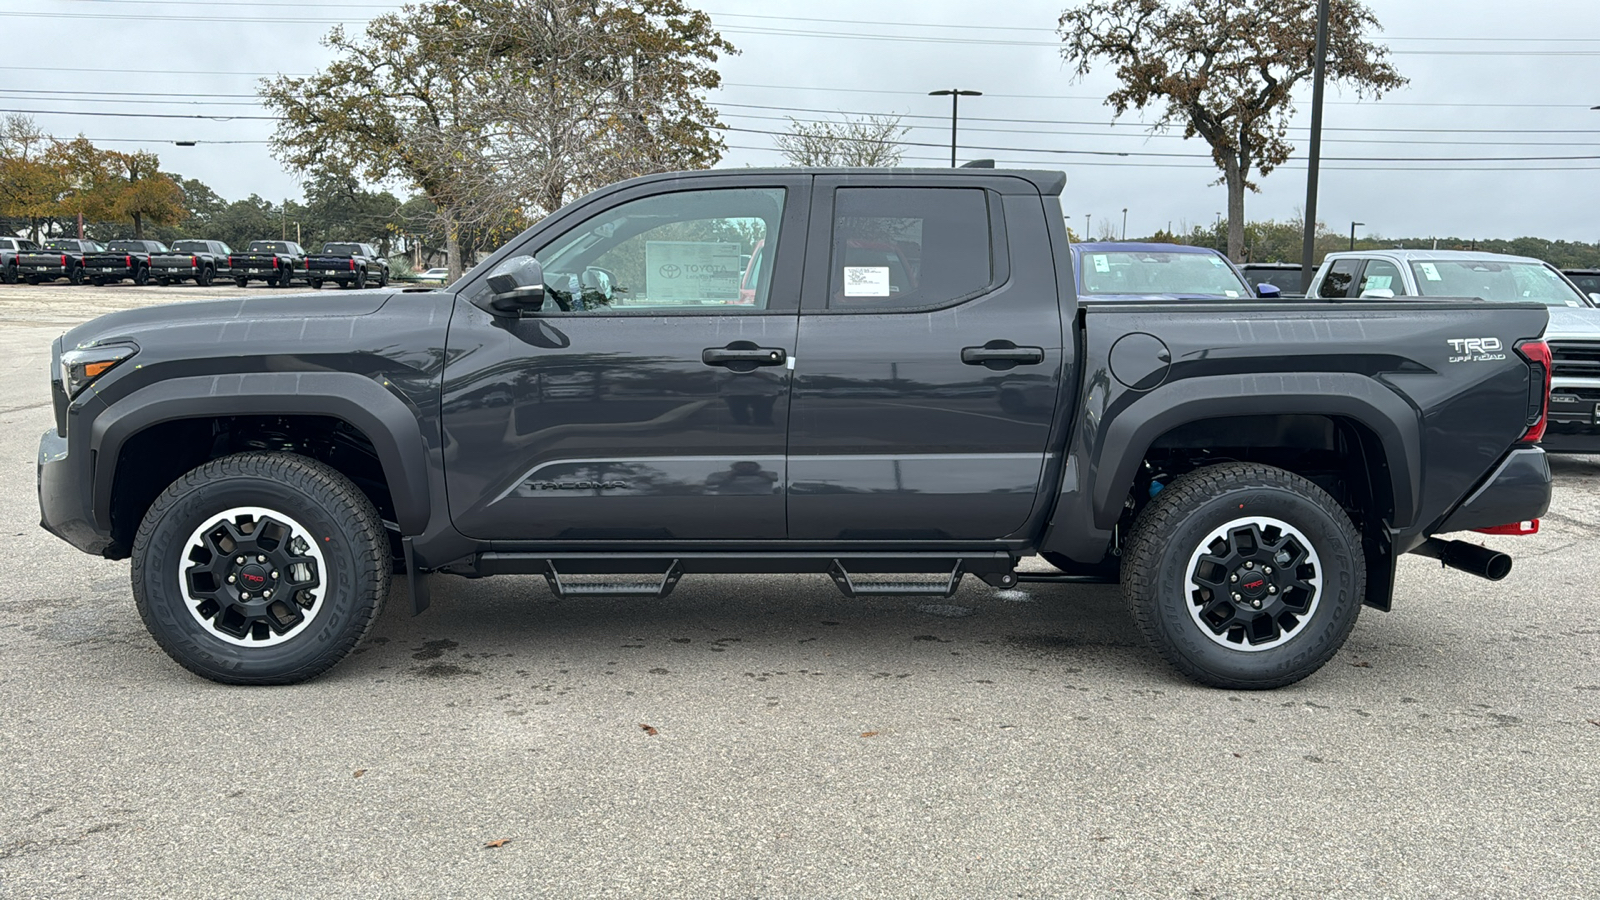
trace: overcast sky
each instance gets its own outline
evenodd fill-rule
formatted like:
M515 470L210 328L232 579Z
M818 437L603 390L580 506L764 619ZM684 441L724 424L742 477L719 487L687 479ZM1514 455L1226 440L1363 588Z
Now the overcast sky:
M1107 71L1075 83L1062 65L1052 30L1062 4L936 0L703 0L719 27L742 52L720 64L726 86L712 96L730 130L724 167L780 163L767 131L781 130L786 114L809 119L848 113L899 113L913 128L907 140L935 145L907 149L907 163L948 164L949 101L925 93L946 86L985 92L962 102L961 160L990 156L1004 163L1066 170L1069 181L1062 203L1080 232L1085 214L1120 227L1124 207L1130 236L1214 221L1226 204L1203 141L1146 133L1132 114L1116 127L1101 99L1115 84ZM1373 103L1330 90L1319 216L1330 228L1394 236L1496 238L1531 236L1600 242L1600 110L1600 17L1597 0L1371 0L1398 68L1412 84ZM5 50L0 56L0 109L32 111L40 127L57 136L84 135L107 147L156 149L165 169L200 179L231 201L253 193L275 200L300 196L300 186L267 152L270 121L155 118L146 115L264 116L251 97L262 74L309 74L330 60L319 39L335 21L364 20L401 4L370 0L333 4L302 0L7 0L0 8ZM1309 121L1309 81L1298 91L1297 156L1246 198L1249 219L1295 218L1305 199L1304 138ZM1386 161L1379 158L1458 158L1569 157L1531 160ZM1188 154L1184 157L1086 156L1068 151ZM201 140L197 147L175 147L175 140Z

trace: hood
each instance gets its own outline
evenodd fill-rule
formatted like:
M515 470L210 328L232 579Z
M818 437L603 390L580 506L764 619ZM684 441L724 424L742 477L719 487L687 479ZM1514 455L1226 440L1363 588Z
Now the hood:
M66 332L62 339L63 348L113 341L175 326L226 325L238 322L269 322L331 317L349 318L369 315L378 311L398 291L398 287L378 290L256 295L235 299L198 300L118 311L93 319Z
M1573 339L1600 339L1600 309L1591 308L1553 307L1549 310L1549 322L1545 334L1546 340Z

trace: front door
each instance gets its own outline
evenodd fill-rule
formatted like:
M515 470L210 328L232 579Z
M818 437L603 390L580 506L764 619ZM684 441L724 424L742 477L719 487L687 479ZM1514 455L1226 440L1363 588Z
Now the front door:
M783 539L786 532L784 494L789 385L809 184L803 176L776 176L768 183L698 177L675 187L649 183L596 202L599 208L570 225L538 232L512 255L534 255L545 266L546 298L542 309L514 319L492 316L470 301L483 279L469 282L457 302L449 333L443 397L446 475L451 513L458 531L478 539L541 541L710 541ZM770 264L746 277L758 248Z
M902 175L888 184L868 176L819 176L815 188L791 413L789 537L797 540L922 542L996 540L1024 527L1039 491L1064 363L1058 294L1042 199L1032 183L1003 176L941 175L913 185Z

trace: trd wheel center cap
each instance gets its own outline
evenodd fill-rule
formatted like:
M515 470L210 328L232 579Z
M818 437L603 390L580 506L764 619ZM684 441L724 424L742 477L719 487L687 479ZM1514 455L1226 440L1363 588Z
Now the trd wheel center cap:
M270 580L269 572L265 567L255 564L244 566L239 572L237 583L242 590L254 593L263 590L268 587Z
M1269 593L1270 577L1266 575L1258 568L1247 569L1241 568L1235 571L1238 579L1235 583L1240 594L1249 599L1260 599L1266 597Z

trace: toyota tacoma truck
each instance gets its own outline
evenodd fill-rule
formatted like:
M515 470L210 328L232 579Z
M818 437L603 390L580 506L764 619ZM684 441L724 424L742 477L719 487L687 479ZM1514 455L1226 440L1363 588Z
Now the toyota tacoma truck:
M235 252L229 256L228 263L236 286L245 287L251 280L261 279L270 287L283 288L292 285L296 269L303 268L306 254L298 243L282 241L252 241L244 252Z
M557 598L666 597L681 578L724 573L820 573L849 597L950 596L967 575L1001 590L1025 582L1117 581L1139 630L1176 669L1209 686L1281 687L1315 672L1342 646L1363 605L1389 609L1399 555L1418 552L1475 575L1504 577L1509 557L1441 533L1531 530L1550 502L1550 471L1540 446L1550 379L1544 305L1444 299L1370 303L1078 302L1060 204L1064 175L1026 170L752 170L650 176L605 188L543 219L450 286L198 302L115 312L68 331L52 348L55 425L42 436L37 473L43 526L83 552L131 561L132 601L157 642L182 667L225 684L291 683L314 677L352 651L402 577L415 613L427 607L429 582L442 576L541 575ZM767 260L752 284L741 277L758 241ZM1036 553L1060 571L1018 571Z
M85 279L85 259L88 255L105 251L104 245L91 240L75 239L52 239L44 241L42 249L20 252L15 263L17 277L33 285L65 277L73 285L82 284Z
M21 253L37 251L38 247L33 241L17 237L0 237L0 284L15 284L18 280L17 260Z
M326 242L318 254L309 256L304 260L308 285L313 289L319 289L324 281L335 281L342 288L365 289L370 282L381 288L389 283L389 262L370 244L343 242Z
M216 277L229 277L231 273L228 258L232 252L225 242L200 239L183 239L173 243L168 253L155 255L150 261L152 275L159 285L165 286L174 281L193 280L198 286L209 286Z
M96 286L119 282L125 279L130 280L136 285L146 285L150 279L152 257L169 252L166 245L158 241L135 239L121 239L109 242L104 251L87 256L84 263L87 276Z

